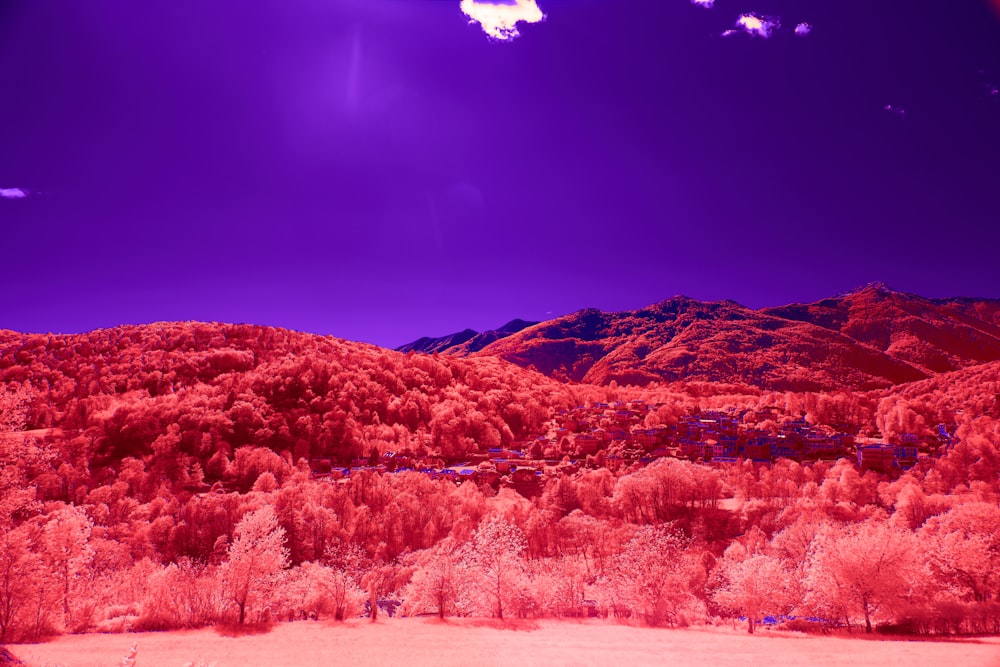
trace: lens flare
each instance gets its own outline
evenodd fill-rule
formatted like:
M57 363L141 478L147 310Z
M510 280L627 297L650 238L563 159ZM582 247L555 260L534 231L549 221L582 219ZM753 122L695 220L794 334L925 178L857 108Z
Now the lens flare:
M509 41L520 35L516 25L521 22L528 23L536 23L542 21L545 17L534 0L462 0L461 7L464 14L468 16L471 21L479 24L487 35L494 39L502 41Z

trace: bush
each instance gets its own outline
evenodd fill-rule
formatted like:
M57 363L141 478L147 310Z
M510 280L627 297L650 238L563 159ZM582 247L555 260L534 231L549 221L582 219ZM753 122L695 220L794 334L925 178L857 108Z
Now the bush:
M823 622L815 620L810 620L803 618L795 618L787 620L779 626L779 629L810 634L825 634L829 632L828 627Z

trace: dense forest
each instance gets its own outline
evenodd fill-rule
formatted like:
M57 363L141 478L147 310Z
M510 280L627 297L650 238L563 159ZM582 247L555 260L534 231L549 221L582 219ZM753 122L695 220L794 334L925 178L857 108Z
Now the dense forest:
M343 619L363 612L510 617L605 615L626 622L665 625L742 622L751 632L765 616L780 619L787 627L925 633L998 633L1000 625L1000 363L987 363L887 388L802 392L708 382L650 382L642 386L565 384L494 358L399 353L361 344L265 327L170 323L61 336L0 333L0 642L30 641L65 632L159 629L317 617ZM538 493L522 494L502 479L463 482L420 472L491 450L514 448L547 432L555 415L575 406L630 400L652 403L644 424L653 428L705 410L738 410L755 429L776 429L792 418L882 438L931 437L940 423L951 433L950 446L897 475L861 469L854 460L707 463L666 457L605 467L599 457L545 461ZM317 475L317 464L354 467L347 476ZM390 455L413 464L394 471L378 464Z

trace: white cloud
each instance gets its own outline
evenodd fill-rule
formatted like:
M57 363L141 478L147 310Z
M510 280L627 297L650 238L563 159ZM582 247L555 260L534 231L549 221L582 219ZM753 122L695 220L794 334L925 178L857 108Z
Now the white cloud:
M503 41L511 40L519 35L517 24L522 22L527 23L536 23L541 21L546 17L537 5L535 0L461 0L461 10L468 16L472 22L478 23L491 38Z
M20 188L0 188L0 198L11 199L22 199L28 196L28 191Z
M890 104L884 105L884 110L890 113L903 117L907 114L906 110L898 106Z
M714 4L715 0L691 0L692 4L695 4L707 8L712 8Z
M799 36L805 36L809 34L812 30L812 25L806 22L801 23L797 24L794 30L795 34Z
M737 29L732 29L722 32L723 36L729 36L737 33L741 29L752 36L759 36L765 38L769 38L780 25L778 19L759 17L753 14L743 14L737 19L736 23Z

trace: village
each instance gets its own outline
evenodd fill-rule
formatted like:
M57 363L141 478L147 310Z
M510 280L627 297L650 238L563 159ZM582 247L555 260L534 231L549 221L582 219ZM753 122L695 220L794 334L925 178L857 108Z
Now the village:
M460 484L469 481L495 488L508 487L529 498L540 494L547 478L588 469L606 468L614 472L644 466L659 458L670 457L716 466L743 461L765 464L785 458L803 463L850 458L861 469L896 476L920 463L940 456L955 444L953 428L940 423L931 437L905 433L888 442L877 433L866 436L808 423L805 417L785 418L778 409L705 411L680 417L675 424L647 426L647 417L662 406L639 400L596 404L559 411L547 425L549 430L533 439L512 442L510 447L489 449L452 462L440 457L414 457L404 453L390 452L355 458L350 466L338 467L328 459L313 459L311 466L314 479L345 480L360 471L383 473L414 471ZM777 424L777 430L754 428L765 421Z

